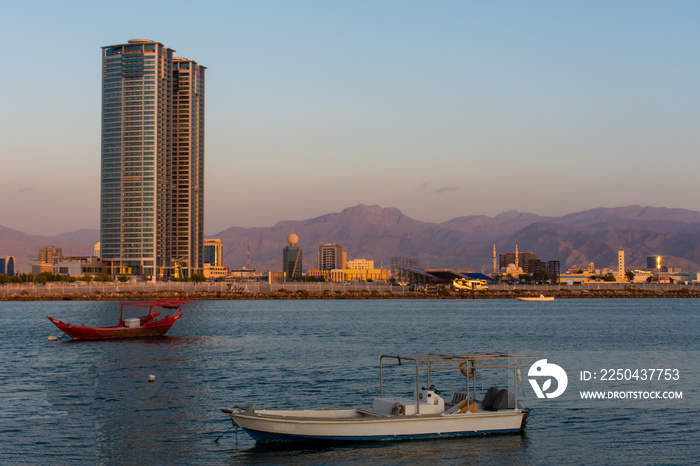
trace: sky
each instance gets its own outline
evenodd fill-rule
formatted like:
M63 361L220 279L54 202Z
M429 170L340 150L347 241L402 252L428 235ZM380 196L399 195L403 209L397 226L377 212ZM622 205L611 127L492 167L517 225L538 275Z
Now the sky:
M39 236L99 227L101 73L101 47L139 38L157 41L206 67L205 234L212 235L232 226L265 228L283 220L305 220L360 204L395 207L414 219L438 223L469 214L493 216L511 210L554 216L594 208L632 205L700 209L700 2L631 0L541 1L282 0L278 1L21 1L0 0L3 70L0 76L0 225Z

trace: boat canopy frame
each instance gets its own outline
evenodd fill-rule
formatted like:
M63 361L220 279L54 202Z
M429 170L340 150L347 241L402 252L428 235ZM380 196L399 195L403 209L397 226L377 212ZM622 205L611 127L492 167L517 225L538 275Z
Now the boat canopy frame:
M431 372L445 371L459 369L465 375L467 387L466 393L468 397L471 388L472 394L472 399L476 399L476 374L478 370L505 369L513 374L514 384L515 405L517 405L518 380L522 378L520 368L527 368L541 358L535 356L507 354L499 353L472 353L468 354L432 354L399 356L401 355L380 355L380 397L384 397L384 371L386 367L406 365L407 362L415 367L416 380L415 399L417 412L420 413L419 395L421 384L421 373L425 374L427 386L431 386ZM473 379L471 385L469 379Z
M174 316L179 312L182 305L186 303L194 301L189 299L165 299L163 300L144 301L120 303L120 322L124 320L123 315L126 306L143 307L147 307L149 308L147 316L151 316L153 312L159 308L170 309L174 309L175 311Z

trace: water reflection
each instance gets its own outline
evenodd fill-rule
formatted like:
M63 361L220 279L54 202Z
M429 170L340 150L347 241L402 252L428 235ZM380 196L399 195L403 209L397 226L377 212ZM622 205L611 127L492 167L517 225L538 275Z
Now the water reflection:
M96 412L95 427L99 444L100 456L117 460L138 457L145 454L151 460L167 460L189 451L189 444L197 438L202 430L201 421L207 417L206 409L210 388L204 381L200 363L204 356L198 352L202 345L197 338L166 337L150 339L126 340L107 345L97 353L96 364L95 396ZM149 375L155 375L155 382L149 382Z
M441 439L386 442L327 444L258 444L244 450L231 451L229 458L231 462L238 462L267 464L312 463L322 464L327 463L355 463L370 462L374 464L453 464L486 462L492 464L510 464L522 462L527 456L528 441L525 433L494 435Z

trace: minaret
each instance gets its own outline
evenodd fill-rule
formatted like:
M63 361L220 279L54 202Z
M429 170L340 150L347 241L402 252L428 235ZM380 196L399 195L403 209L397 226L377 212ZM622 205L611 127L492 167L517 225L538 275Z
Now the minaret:
M518 248L517 243L515 249L515 255L514 264L517 268L519 265L518 252Z

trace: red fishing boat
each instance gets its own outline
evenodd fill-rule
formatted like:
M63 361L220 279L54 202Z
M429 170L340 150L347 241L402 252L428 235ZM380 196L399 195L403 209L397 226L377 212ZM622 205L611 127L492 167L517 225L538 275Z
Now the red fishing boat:
M152 301L121 303L120 308L120 319L118 325L103 327L87 327L83 324L79 326L66 323L48 316L46 317L66 334L75 340L94 340L163 336L182 315L180 312L182 305L192 300L157 300ZM148 308L147 314L134 318L125 318L124 315L129 309ZM175 311L170 314L160 317L163 312Z

